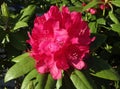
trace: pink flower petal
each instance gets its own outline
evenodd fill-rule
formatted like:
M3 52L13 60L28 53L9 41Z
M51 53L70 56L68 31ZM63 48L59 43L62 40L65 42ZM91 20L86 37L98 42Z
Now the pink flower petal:
M62 70L57 68L56 63L54 63L51 68L50 70L51 76L52 74L53 79L60 79L62 75Z
M72 65L77 69L82 69L86 66L85 65L84 61L80 61L77 63L72 62Z

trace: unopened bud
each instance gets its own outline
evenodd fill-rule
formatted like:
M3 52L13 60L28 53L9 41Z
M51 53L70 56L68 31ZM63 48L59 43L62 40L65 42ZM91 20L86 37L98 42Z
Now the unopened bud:
M89 12L94 15L95 14L97 13L97 10L94 8L90 8Z
M1 9L2 15L8 18L9 17L9 13L7 4L5 3L4 2L1 6Z
M101 4L100 7L101 10L103 10L107 7L103 4Z

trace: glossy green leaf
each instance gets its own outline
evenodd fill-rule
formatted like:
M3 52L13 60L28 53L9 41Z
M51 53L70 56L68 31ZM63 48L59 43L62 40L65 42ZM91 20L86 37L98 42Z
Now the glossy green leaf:
M97 31L97 26L96 28L97 24L96 22L91 22L90 21L89 26L91 33L96 33Z
M1 9L2 15L8 18L9 17L9 13L7 4L5 3L4 2L1 6Z
M84 75L85 74L80 71L76 70L74 70L71 75L70 77L73 83L76 88L77 89L97 89L94 84L91 83L90 79L86 78L88 77Z
M35 79L38 74L39 73L35 70L37 69L33 69L24 79L22 83L21 89L26 89L28 85L34 77Z
M37 86L36 84L35 89L44 89L48 78L48 74L42 74L38 73L37 77L36 75Z
M35 12L36 6L37 5L29 5L29 6L21 11L21 16L19 20L20 21L27 22Z
M16 23L13 29L14 31L18 29L23 27L27 27L28 25L26 22L20 21Z
M105 25L106 24L106 20L103 18L99 18L98 20L97 18L97 23L100 24Z
M44 86L40 84L42 83L40 82L39 81L35 87L35 89L40 89L44 89ZM43 88L41 88L41 87L42 87Z
M76 11L81 12L82 8L83 7L78 6L80 7L75 6L71 6L69 7L70 11Z
M98 1L97 0L93 0L85 6L83 7L82 12L98 4Z
M35 89L54 89L55 88L56 80L52 79L51 75L49 74L41 74L36 71L36 69L33 70L29 73L28 74L23 81L21 89L28 89L28 87L31 86L31 81L33 82L34 88ZM30 84L30 85L29 85L29 84Z
M34 80L32 81L30 81L25 89L34 89Z
M77 75L72 73L71 78L72 81L76 88L77 89L88 89L80 79Z
M119 21L116 17L112 11L109 11L109 16L112 21L117 24L119 24Z
M91 77L90 76L88 72L83 70L84 71L75 70L75 72L80 78L88 88L89 89L97 89L95 84Z
M19 62L26 59L30 58L29 52L28 54L27 52L25 53L20 55L12 59L13 62Z
M114 0L110 1L112 4L118 7L120 7L120 0Z
M57 79L56 88L56 89L60 89L62 85L62 78L58 80Z
M62 5L68 5L69 3L69 1L67 0L63 0L62 3Z
M75 6L82 6L80 1L78 0L71 0L71 3ZM68 1L69 1L70 0L68 0ZM66 5L67 5L67 4L66 3Z
M112 24L111 26L113 31L120 33L120 24Z
M33 69L34 67L34 60L30 57L28 58L27 58L17 63L11 67L8 71L5 76L5 82L6 82L19 77L27 73Z
M96 57L92 58L89 59L91 59L89 64L90 72L91 70L91 75L102 78L112 80L117 80L115 81L120 80L120 76L119 75L108 63L101 59Z
M56 80L53 79L49 73L46 84L44 89L54 89L56 84Z
M59 0L51 0L50 4L51 3L52 4L56 4L62 2Z

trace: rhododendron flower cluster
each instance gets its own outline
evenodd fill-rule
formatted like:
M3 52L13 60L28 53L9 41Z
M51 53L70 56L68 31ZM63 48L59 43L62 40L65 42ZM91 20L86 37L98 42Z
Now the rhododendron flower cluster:
M35 59L36 67L37 71L40 73L50 73L54 79L58 79L61 78L62 74L62 71L71 68L75 68L80 70L84 68L85 66L85 62L84 62L86 54L90 53L89 52L89 46L93 39L94 38L90 38L90 30L87 23L82 19L82 17L81 13L73 11L74 12L70 12L67 7L62 7L61 11L57 6L51 6L49 11L41 16L37 16L34 21L34 27L33 27L31 35L28 33L30 39L28 41L32 48L30 53L33 58Z

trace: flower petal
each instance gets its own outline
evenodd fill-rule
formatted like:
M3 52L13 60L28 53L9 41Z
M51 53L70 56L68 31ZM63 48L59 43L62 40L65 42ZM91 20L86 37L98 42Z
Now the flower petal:
M77 63L72 62L72 65L77 69L82 69L86 66L85 65L84 61L80 61Z
M62 75L62 70L57 68L56 64L55 62L51 68L50 67L50 72L53 78L56 79L60 79Z

